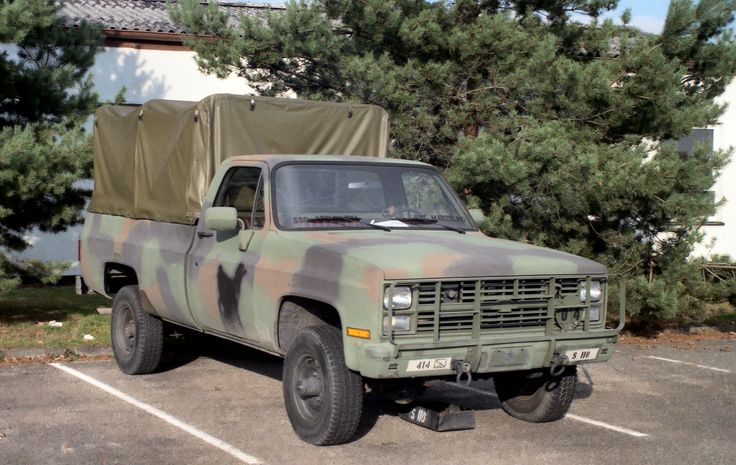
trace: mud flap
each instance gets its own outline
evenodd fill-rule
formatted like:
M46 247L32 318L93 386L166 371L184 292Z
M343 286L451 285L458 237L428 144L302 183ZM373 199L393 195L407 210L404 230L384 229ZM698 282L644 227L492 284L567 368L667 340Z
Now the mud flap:
M399 417L411 423L439 432L475 429L475 418L473 410L463 410L457 405L451 404L442 411L438 411L424 406L415 406L409 411L404 413L400 413Z
M83 277L79 275L78 275L76 276L75 277L75 294L78 295L84 295L89 294L91 293L89 288L84 281Z

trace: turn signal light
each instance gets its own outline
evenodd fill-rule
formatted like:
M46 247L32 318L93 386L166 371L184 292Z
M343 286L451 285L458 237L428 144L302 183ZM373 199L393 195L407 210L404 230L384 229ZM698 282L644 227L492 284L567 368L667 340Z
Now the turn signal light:
M370 339L370 330L357 328L347 327L347 335L349 336L366 339Z

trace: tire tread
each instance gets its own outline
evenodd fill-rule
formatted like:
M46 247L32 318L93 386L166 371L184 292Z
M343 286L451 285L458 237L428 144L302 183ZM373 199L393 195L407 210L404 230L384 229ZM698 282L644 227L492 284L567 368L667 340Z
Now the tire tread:
M111 323L113 350L118 366L124 373L133 375L153 373L159 367L163 350L163 322L158 318L147 313L143 308L140 297L138 286L125 286L117 294L113 302L113 319ZM116 346L115 339L115 326L116 308L125 303L131 307L137 326L136 336L137 340L132 356L127 360Z
M546 380L539 389L544 389L551 383L558 383L551 391L546 391L534 405L534 399L519 399L515 397L514 378L498 379L494 380L496 388L503 410L510 415L525 421L536 423L541 423L555 421L563 418L568 411L573 400L577 381L577 367L573 365L566 370L560 377ZM518 406L525 407L520 410Z
M339 330L331 326L324 325L306 327L299 331L290 346L290 350L296 350L303 345L313 345L322 350L326 363L325 369L333 374L324 381L329 381L331 394L328 420L322 431L301 432L292 420L295 432L304 440L312 444L321 446L342 444L348 442L356 432L362 413L363 385L361 375L349 370L345 364L342 339ZM288 414L292 416L289 405L287 379L291 377L284 372L284 395ZM284 366L285 372L289 366L289 352Z

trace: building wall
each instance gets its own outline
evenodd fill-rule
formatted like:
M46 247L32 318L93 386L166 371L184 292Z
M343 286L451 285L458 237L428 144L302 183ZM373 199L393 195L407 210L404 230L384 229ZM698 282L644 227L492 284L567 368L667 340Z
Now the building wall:
M710 220L724 224L717 226L706 226L702 229L705 235L703 241L696 247L693 256L702 256L710 260L716 255L729 255L736 259L736 157L735 155L723 171L713 188L716 200L722 199L724 203ZM732 147L736 148L736 79L730 83L725 92L720 98L720 102L729 104L718 125L714 126L713 140L714 150L727 150Z
M226 79L219 79L214 76L206 75L199 71L194 60L195 52L179 48L166 50L156 49L138 49L126 47L107 47L104 52L97 56L96 62L91 71L95 83L95 87L102 101L114 99L122 86L126 86L125 99L128 103L142 103L151 99L163 99L195 101L215 93L249 94L254 91L247 86L245 80L234 75Z
M142 103L151 99L162 99L196 101L215 93L249 94L253 92L244 79L233 75L226 79L219 79L214 76L205 75L199 71L194 60L194 52L178 47L135 48L130 47L107 47L97 56L95 64L91 71L96 90L101 101L112 101L123 86L127 89L125 93L126 103ZM82 226L78 225L63 232L52 234L33 230L25 237L33 245L23 252L12 254L20 258L39 258L44 260L69 261L72 265L65 274L70 275L78 274L77 242ZM91 180L78 182L81 187L92 188ZM4 48L12 53L13 47Z

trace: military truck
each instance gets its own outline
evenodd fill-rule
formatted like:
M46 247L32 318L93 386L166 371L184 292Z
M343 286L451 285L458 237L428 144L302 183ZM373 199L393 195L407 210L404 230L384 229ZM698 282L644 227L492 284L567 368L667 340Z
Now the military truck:
M283 357L283 400L295 433L315 445L341 444L351 439L359 423L365 387L389 385L420 391L427 381L492 378L504 411L533 423L563 418L574 396L577 365L610 360L621 328L606 328L609 279L602 264L566 253L483 235L468 210L435 168L424 163L387 158L387 115L380 107L219 95L196 102L152 101L140 107L102 107L95 116L95 188L81 238L81 267L86 287L114 298L111 328L114 354L121 371L130 374L152 373L161 361L163 329L166 322L234 341Z

